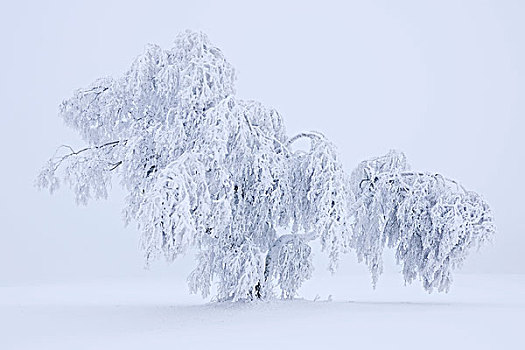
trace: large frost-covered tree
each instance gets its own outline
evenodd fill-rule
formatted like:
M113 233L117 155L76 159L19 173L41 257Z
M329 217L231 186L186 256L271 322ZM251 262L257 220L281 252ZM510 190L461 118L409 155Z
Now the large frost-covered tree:
M78 203L85 204L92 199L106 198L113 179L117 178L127 193L124 215L126 222L135 221L141 233L142 246L147 262L162 255L170 261L190 249L197 251L197 265L188 280L192 291L208 296L213 282L217 283L217 300L270 298L278 286L282 297L292 298L304 280L311 276L312 269L310 241L318 239L330 259L330 270L335 271L341 254L353 248L369 266L375 280L381 269L381 253L384 245L395 248L407 282L421 276L426 289L447 289L450 282L450 270L461 263L470 247L483 242L494 230L488 206L479 196L438 175L409 172L403 154L395 153L363 163L347 178L334 147L321 133L311 132L287 137L281 116L274 110L259 103L235 98L235 70L203 33L186 32L178 36L172 49L166 50L154 45L148 46L122 77L100 79L62 103L60 113L67 125L77 130L87 145L79 151L63 145L48 162L38 177L38 185L53 192L63 182L72 189ZM294 150L293 143L305 137L311 142L307 150Z
M79 90L62 104L60 112L66 124L78 130L88 147L77 151L67 147L66 153L52 158L39 176L39 185L53 191L60 183L59 178L72 188L79 203L84 204L90 199L106 198L112 178L116 176L128 193L124 214L127 221L135 220L142 234L142 246L148 260L163 255L170 261L190 248L197 248L198 264L189 279L191 289L207 296L213 280L218 280L218 299L244 299L271 295L275 282L281 287L283 296L293 296L302 281L311 275L309 240L320 237L335 267L338 255L348 248L348 208L344 174L333 145L319 133L304 133L292 138L287 137L281 116L275 111L256 102L239 100L234 95L234 71L223 55L203 34L188 32L179 36L171 50L164 50L157 46L148 46L121 79L100 79L87 88ZM292 143L303 137L312 139L310 149L304 152L292 150ZM284 236L278 232L280 228L290 231Z

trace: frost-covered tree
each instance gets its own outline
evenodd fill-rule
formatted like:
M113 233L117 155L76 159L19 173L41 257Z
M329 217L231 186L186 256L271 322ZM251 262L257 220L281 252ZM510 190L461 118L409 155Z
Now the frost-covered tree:
M215 281L218 300L270 298L278 286L283 298L293 298L302 282L312 275L311 241L319 240L330 261L330 270L335 271L341 254L346 253L353 247L370 268L375 281L381 270L381 253L385 244L395 248L407 282L420 275L426 288L446 289L450 281L450 270L460 263L470 247L480 243L493 232L489 208L476 194L466 191L440 176L408 172L404 156L396 153L361 164L350 178L346 176L334 146L321 133L311 132L287 137L281 116L274 110L259 103L235 98L235 70L203 33L185 32L177 38L173 48L166 50L154 45L148 46L122 77L100 79L62 103L60 113L66 124L79 132L87 146L79 150L63 145L48 162L38 177L38 186L54 192L62 182L72 189L79 204L87 204L90 199L106 198L112 182L116 177L127 193L124 215L126 223L136 222L141 233L141 244L147 261L163 256L169 261L190 250L197 252L197 265L188 279L191 291L208 296ZM304 137L311 142L307 150L295 150L293 144Z
M333 145L319 133L305 133L288 139L280 114L256 102L236 99L234 92L234 70L220 50L212 45L204 34L187 32L178 37L173 48L166 50L150 44L122 77L100 79L87 88L79 90L61 105L60 113L67 125L77 130L88 146L78 151L63 146L41 172L37 184L54 192L62 181L74 191L78 203L85 204L91 199L106 198L113 178L117 177L128 193L124 213L126 221L136 221L142 234L142 245L147 261L162 255L170 261L191 248L197 249L197 266L189 278L190 289L207 297L213 281L217 281L218 300L235 300L272 296L275 283L281 288L283 297L293 297L302 282L311 275L309 240L319 239L331 258L331 266L335 267L339 255L349 247L348 210L345 176ZM293 151L292 144L300 138L309 138L311 145L307 151Z
M404 154L391 150L387 155L362 162L352 173L350 183L352 195L353 238L352 242L360 261L364 261L368 266L372 275L374 286L382 269L382 253L385 246L395 249L397 262L402 266L402 271L407 284L417 278L421 278L425 290L448 291L452 279L451 271L460 266L471 249L475 247L479 248L485 241L490 239L495 231L492 215L488 204L477 194L467 190L455 181L446 178L439 174L420 173L410 170Z

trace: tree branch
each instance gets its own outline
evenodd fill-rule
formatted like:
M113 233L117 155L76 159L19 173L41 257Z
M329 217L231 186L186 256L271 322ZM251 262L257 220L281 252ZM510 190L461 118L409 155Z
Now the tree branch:
M95 150L111 146L115 146L119 144L126 144L128 140L124 140L122 141L113 141L97 146L83 148L83 149L76 151L70 146L68 145L63 145L58 148L57 151L62 147L68 148L68 149L72 152L63 156L56 162L53 170L56 171L63 161L73 156L79 155L81 153L91 150ZM115 169L121 164L122 164L122 161L120 161L111 165L114 165L109 170L111 171Z
M289 146L294 142L301 138L310 138L311 140L316 139L324 139L324 135L320 134L322 133L314 132L303 132L301 133L296 135L288 140L287 145Z
M454 180L445 177L438 173L434 174L421 172L406 171L408 172L400 172L395 174L405 178L412 177L431 177L436 178L440 177L445 181L451 183L455 185L457 189L463 191L464 193L468 193L464 186ZM370 178L360 180L359 187L362 188L363 184L368 181L373 182ZM378 177L387 176L391 174L387 173L382 173L375 176ZM405 187L412 186L405 183L404 182Z

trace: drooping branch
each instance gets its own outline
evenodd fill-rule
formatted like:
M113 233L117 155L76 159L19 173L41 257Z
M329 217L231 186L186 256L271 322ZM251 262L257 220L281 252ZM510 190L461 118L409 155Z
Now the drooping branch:
M296 135L288 140L287 145L290 146L296 141L301 138L308 138L312 140L317 139L323 139L324 137L325 136L320 133L314 131L312 132L303 132L299 134Z
M402 176L430 176L436 178L440 178L447 182L454 184L457 188L465 193L467 193L468 192L463 185L452 179L445 177L442 175L438 173L432 174L433 173L415 172L410 171L408 172L403 172L399 174Z
M468 192L463 185L452 179L445 177L438 173L428 173L422 172L407 171L394 174L403 178L416 177L431 177L436 179L439 178L446 182L453 184L456 188L464 193ZM375 177L388 176L392 177L388 181L393 181L394 179L391 173L387 173L383 174L380 174ZM360 187L362 188L363 183L370 182L372 181L368 178L366 179L362 179L360 183Z
M63 156L57 161L55 163L53 170L56 171L63 161L71 157L76 156L84 152L96 150L111 146L114 147L119 144L125 145L127 142L127 140L123 140L121 141L113 141L100 145L91 147L87 147L76 151L69 145L63 145L58 148L57 153L61 147L68 148L71 152ZM111 171L117 168L123 162L118 160L118 162L110 164L113 167L109 170Z

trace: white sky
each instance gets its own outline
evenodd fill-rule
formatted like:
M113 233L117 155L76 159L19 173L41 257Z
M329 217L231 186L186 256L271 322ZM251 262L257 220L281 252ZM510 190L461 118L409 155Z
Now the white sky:
M237 96L247 99L256 99L281 111L290 135L303 130L323 131L338 147L348 172L361 160L398 147L406 153L413 168L423 171L438 171L483 194L493 207L499 231L494 244L468 259L465 272L525 272L525 264L521 256L525 244L523 163L525 152L524 130L525 54L525 3L518 1L443 1L424 4L419 1L324 1L314 4L277 1L252 2L148 1L139 6L130 1L105 1L67 2L18 1L3 5L0 15L0 95L2 110L0 130L1 189L0 212L0 284L12 281L27 282L92 277L109 277L141 272L143 261L138 245L138 233L134 227L124 228L120 216L123 195L116 187L111 199L80 208L74 205L73 197L66 189L53 196L38 192L32 185L37 172L59 144L81 145L78 137L64 126L57 116L57 106L75 90L103 75L120 75L148 42L169 48L176 34L186 29L204 30L238 70ZM363 271L352 255L343 262L350 271ZM186 269L191 262L191 256L179 263ZM179 271L175 261L171 271Z

